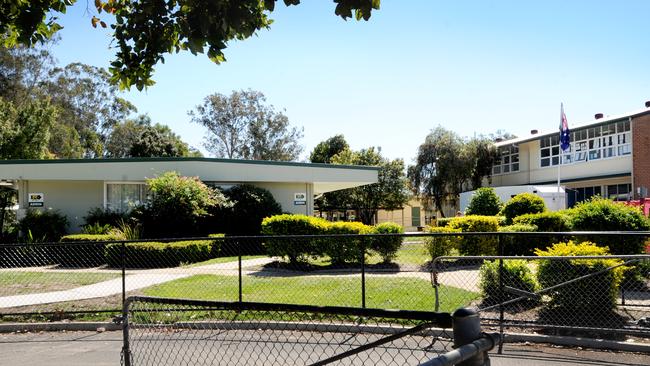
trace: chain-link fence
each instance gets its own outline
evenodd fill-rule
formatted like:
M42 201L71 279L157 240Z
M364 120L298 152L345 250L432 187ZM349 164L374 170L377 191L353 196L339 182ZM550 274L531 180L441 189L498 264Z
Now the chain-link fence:
M128 299L125 306L123 365L211 365L216 364L241 365L315 365L337 364L368 365L418 365L451 350L452 341L450 331L452 321L450 313L411 311L392 311L343 307L325 307L264 303L199 301L195 300L134 297Z

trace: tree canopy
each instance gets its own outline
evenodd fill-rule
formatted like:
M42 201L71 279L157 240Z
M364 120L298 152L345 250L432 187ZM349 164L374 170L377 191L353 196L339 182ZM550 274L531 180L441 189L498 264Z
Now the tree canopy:
M110 63L111 81L124 89L134 85L140 90L153 84L152 77L155 65L164 61L165 54L189 50L192 54L205 53L215 64L225 61L224 51L230 41L247 39L262 29L268 29L273 22L269 15L274 10L277 0L180 0L158 1L128 0L95 0L94 5L99 15L92 17L90 27L112 28L116 51L116 59ZM24 45L29 46L47 41L62 27L56 20L77 0L23 0L4 2L0 9L0 41L6 46ZM352 18L368 20L373 9L379 9L380 0L333 0L336 5L335 14L345 19ZM299 4L301 0L282 0L286 6Z
M324 163L328 164L332 162L332 158L336 155L346 150L349 150L349 146L343 135L339 134L319 143L312 151L309 158L310 162L315 163Z
M290 126L288 118L282 113L276 111L272 105L265 105L266 97L261 92L249 90L233 91L231 95L227 96L217 93L207 96L201 105L197 106L194 111L188 112L194 122L206 127L209 133L206 137L204 146L218 157L233 159L268 160L287 161L297 160L302 151L302 147L299 142L303 135L302 129Z

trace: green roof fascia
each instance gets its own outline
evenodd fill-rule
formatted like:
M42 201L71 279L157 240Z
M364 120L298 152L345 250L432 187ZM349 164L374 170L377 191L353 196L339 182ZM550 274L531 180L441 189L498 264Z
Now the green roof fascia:
M26 159L0 160L0 165L19 164L65 164L88 163L120 163L143 162L198 162L244 164L259 165L288 166L317 168L327 168L380 171L380 167L368 166L344 165L317 163L287 162L279 161L244 160L234 159L210 158L187 157L155 157L151 158L113 158L91 159Z

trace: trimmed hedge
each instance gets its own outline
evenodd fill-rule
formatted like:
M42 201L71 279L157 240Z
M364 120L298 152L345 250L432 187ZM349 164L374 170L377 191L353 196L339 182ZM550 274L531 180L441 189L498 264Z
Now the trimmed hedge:
M264 235L321 235L326 234L330 223L326 220L319 218L303 215L298 215L285 214L268 217L263 219L260 232ZM324 248L317 239L304 240L290 239L270 239L265 242L265 247L269 256L287 257L291 263L295 263L305 261L308 257L318 255L324 252Z
M606 313L611 311L615 308L619 287L627 268L620 266L588 280L574 282L559 287L549 294L551 298L551 309L578 315L585 314L592 316L596 312ZM601 271L609 267L621 264L621 260L602 258L604 259L586 260L543 260L539 262L537 277L541 286L546 288L566 282L572 279ZM608 255L608 249L589 242L576 243L570 241L566 243L558 243L545 250L536 250L537 256L565 256Z
M213 241L209 240L196 240L194 241L182 241L169 243L153 242L127 243L125 247L125 265L129 268L155 268L176 267L182 264L201 262L212 258L211 254L212 252ZM122 266L122 251L121 244L110 244L106 246L106 260L109 267L118 268Z
M463 236L459 244L458 249L461 255L468 255L472 256L481 255L497 255L497 236ZM468 216L454 218L447 227L454 229L459 229L463 232L498 232L498 219L492 216L468 215Z
M509 236L505 235L501 237L501 242L503 249L503 255L509 256L518 255L533 255L535 249L540 248L544 248L547 244L547 240L541 237ZM538 228L534 225L520 224L512 224L514 225L504 226L498 229L499 232L537 232Z
M571 209L570 223L574 231L645 231L650 229L650 224L647 218L643 215L639 209L632 207L603 198L596 198L580 203ZM645 237L627 237L615 236L611 237L582 237L586 240L594 242L599 246L608 247L612 254L640 254L644 253Z
M381 256L384 263L388 263L396 257L397 252L401 246L404 238L401 236L392 236L390 237L384 237L378 238L376 237L372 240L371 249L376 252ZM386 222L374 226L373 233L378 234L403 234L404 230L401 225L391 222Z
M514 218L512 223L517 224L532 225L537 227L537 231L544 232L563 232L570 231L570 227L568 223L568 216L559 212L541 212L543 213L529 214L525 214Z
M436 219L436 226L439 227L447 227L452 220L456 218L457 217L450 217L448 218L442 218Z
M361 238L357 237L345 238L323 238L323 244L324 253L330 257L333 264L360 262L360 260L363 250L363 255L368 252L371 246L371 238ZM327 229L327 234L335 235L338 234L355 234L359 235L366 234L372 234L373 228L360 222L345 222L342 221L330 223Z
M117 241L121 239L119 236L108 234L75 234L63 236L60 241L64 243L86 242L88 244L74 244L50 247L52 261L64 267L95 267L100 266L106 263L105 256L105 250L106 242Z
M436 258L442 256L450 255L453 249L457 249L461 240L460 236L435 235L437 236L430 236L425 238L425 243L426 249L432 261ZM447 227L428 227L426 231L430 233L460 233L461 229L454 229Z
M514 218L525 214L545 212L546 208L544 201L541 197L535 194L526 192L516 195L507 202L505 204L502 210L501 214L506 217L506 224L512 224Z
M479 285L485 305L495 304L516 298L520 296L506 292L501 293L499 283L499 261L487 261L480 267L479 274ZM537 282L531 270L527 265L526 260L503 260L503 277L502 281L503 285L529 292L535 292L538 288ZM522 303L536 303L534 299L522 300Z

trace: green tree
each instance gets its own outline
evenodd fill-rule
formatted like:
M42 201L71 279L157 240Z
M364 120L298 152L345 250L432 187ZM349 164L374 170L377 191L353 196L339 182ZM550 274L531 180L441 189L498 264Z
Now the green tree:
M28 101L24 104L17 107L11 102L5 101L0 97L0 159L42 159L48 157L48 152L47 148L50 138L50 131L57 116L56 110L47 100L41 101Z
M466 215L477 215L492 216L497 215L500 211L502 206L502 202L496 194L494 189L489 187L478 188L473 195L465 212Z
M347 142L342 134L339 134L319 143L312 151L309 158L310 162L315 163L324 163L329 164L334 156L341 153L346 150L349 150L349 146Z
M203 104L197 106L195 110L189 112L193 122L200 124L208 129L209 134L206 138L205 147L218 157L238 159L292 161L297 159L303 148L298 141L303 137L302 129L290 126L288 119L284 114L275 111L274 107L265 105L266 97L260 92L249 90L233 91L230 96L215 93L205 98Z
M338 164L372 166L380 167L378 174L378 183L344 190L337 192L333 192L338 203L343 206L338 208L355 210L357 217L365 224L375 224L378 209L394 210L402 208L409 198L406 182L404 163L402 159L389 160L381 155L379 148L373 147L356 152L345 150L332 158L332 164ZM331 194L326 192L325 197Z
M154 83L151 79L154 66L164 60L164 54L188 51L193 54L204 53L216 64L225 61L224 51L229 41L248 39L262 29L268 29L272 22L268 14L273 11L277 0L181 0L159 1L125 0L95 0L95 6L99 14L91 19L91 26L105 28L110 21L117 51L116 58L111 64L112 81L123 87L136 86L139 90ZM53 36L62 27L57 22L58 13L65 13L66 8L74 4L76 0L30 0L32 1L5 2L0 9L0 38L8 47L18 44L31 45L43 42ZM380 0L333 0L336 4L335 14L343 18L370 19L372 9L379 9ZM297 5L301 0L284 0L285 5Z

